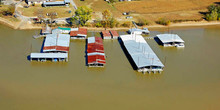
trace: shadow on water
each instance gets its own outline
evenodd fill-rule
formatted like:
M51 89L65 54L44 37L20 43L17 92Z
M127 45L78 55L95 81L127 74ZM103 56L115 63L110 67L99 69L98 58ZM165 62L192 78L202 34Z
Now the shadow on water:
M43 51L45 40L47 38L43 38L45 39L43 40L41 48L40 53L43 53Z
M120 38L121 37L118 37L118 41L120 45L120 46L128 60L134 70L137 70L137 66L135 64L133 60L129 54L122 41Z
M88 39L84 40L86 41L85 50L85 57L84 55L85 59L85 66L88 66L88 62L87 51Z
M158 37L154 37L154 39L157 43L157 44L162 46L163 45L161 41L160 41Z

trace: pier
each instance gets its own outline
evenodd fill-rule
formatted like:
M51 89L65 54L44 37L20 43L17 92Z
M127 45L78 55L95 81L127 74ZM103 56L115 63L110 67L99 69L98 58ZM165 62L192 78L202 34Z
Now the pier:
M150 47L143 37L141 35L137 34L132 34L130 35L121 35L120 38L122 42L121 44L123 45L125 50L125 54L129 54L126 56L129 56L128 59L131 60L132 65L134 65L134 70L135 68L138 72L142 72L144 73L148 72L149 73L153 72L154 73L159 72L160 74L163 70L164 66L160 60Z

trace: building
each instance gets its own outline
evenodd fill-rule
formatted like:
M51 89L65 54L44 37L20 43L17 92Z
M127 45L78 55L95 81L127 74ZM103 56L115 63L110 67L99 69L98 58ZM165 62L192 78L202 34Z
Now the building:
M59 27L56 29L58 29L62 32L60 33L69 34L71 30L71 28L65 28Z
M149 32L148 28L139 29L137 28L132 28L131 30L130 28L128 32L131 34L131 33L140 34L138 35L143 34L150 34L150 30Z
M117 39L119 36L118 32L114 30L111 30L109 31L113 39Z
M83 28L78 28L74 29L75 28L71 29L70 33L71 39L86 39L87 35L87 29Z
M104 39L111 39L111 35L109 31L107 30L105 30L101 32L103 40Z
M68 3L65 2L65 0L64 1L60 1L50 2L43 2L43 6L45 7L58 6L66 6Z
M105 59L104 47L103 45L102 38L100 37L89 37L87 40L87 51L86 49L87 56L86 54L87 58L87 65L90 67L102 67L106 64Z
M31 53L30 58L31 62L33 60L40 61L44 62L48 60L55 62L60 61L68 61L68 53Z
M185 47L184 42L177 34L161 34L157 35L157 37L159 41L158 43L164 46L165 47Z
M159 73L163 71L164 66L160 60L150 47L143 37L140 35L130 34L132 35L121 35L120 38L122 47L124 50L126 55L134 69L138 71L139 72L144 72L142 73L148 72L148 73L152 72L157 73L155 72L159 72Z
M25 1L28 5L35 4L43 4L45 2L50 1L54 1L52 0L25 0Z
M47 34L44 42L43 51L45 53L68 53L69 51L70 39L70 35L66 34L48 34L48 36Z

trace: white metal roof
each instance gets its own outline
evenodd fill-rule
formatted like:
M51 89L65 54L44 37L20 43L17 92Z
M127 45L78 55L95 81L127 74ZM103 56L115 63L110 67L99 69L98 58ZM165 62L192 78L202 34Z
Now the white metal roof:
M88 43L95 43L95 37L88 37L88 41L87 39Z
M88 56L97 55L101 55L105 56L105 53L94 52L92 53L87 53Z
M161 42L165 43L172 42L177 42L184 43L184 41L176 34L160 34L156 36L161 40Z
M71 28L71 31L78 31L80 29L78 28Z
M138 68L149 66L157 66L164 67L164 66L160 60L150 47L145 40L141 35L121 35L120 38L122 39L123 43L126 48L128 52L131 56L134 62Z
M68 53L31 53L30 57L33 58L68 58Z
M57 46L60 46L69 47L70 41L70 35L68 34L58 34L57 42Z
M142 34L143 32L146 33L150 33L150 30L149 32L148 28L141 29L135 28L129 29L129 32L132 33L133 33L133 32L137 34Z
M70 35L66 34L48 34L46 37L44 45L45 47L48 46L60 46L69 47L70 39Z

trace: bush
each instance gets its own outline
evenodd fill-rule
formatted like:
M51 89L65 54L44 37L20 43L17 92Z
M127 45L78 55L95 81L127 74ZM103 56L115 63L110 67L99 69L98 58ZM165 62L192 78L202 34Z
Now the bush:
M135 23L139 26L149 25L149 23L146 19L142 18L138 18L138 21Z
M161 18L157 21L155 22L158 24L165 25L169 25L170 24L170 20L168 20L165 18Z
M218 20L218 15L217 11L213 11L209 14L206 14L206 17L205 17L207 21L214 21Z
M122 24L121 25L121 26L126 27L131 27L131 22L129 21L127 21Z

